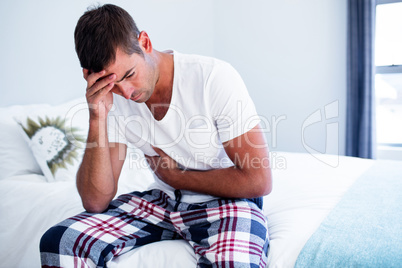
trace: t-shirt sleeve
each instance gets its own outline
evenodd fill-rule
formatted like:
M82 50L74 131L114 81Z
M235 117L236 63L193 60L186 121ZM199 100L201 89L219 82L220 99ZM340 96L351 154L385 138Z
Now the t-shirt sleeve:
M221 142L225 142L233 139L247 132L256 126L260 121L254 104L242 79L237 71L228 63L221 63L214 68L208 80L209 97L208 98L211 112L215 122Z
M114 104L108 115L107 126L108 135L108 139L110 143L122 143L127 145L128 142L124 134L126 130L125 128L125 124L121 122L119 122L119 118L123 118L121 116L121 112L118 107L121 107L121 105L118 105L119 99L114 93L113 96L113 100Z

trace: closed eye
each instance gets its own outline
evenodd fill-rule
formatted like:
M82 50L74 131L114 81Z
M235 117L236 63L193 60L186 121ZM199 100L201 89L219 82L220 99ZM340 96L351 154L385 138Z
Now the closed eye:
M129 75L125 77L128 78L132 77L135 73L135 72L134 72Z
M135 67L134 65L134 67L127 71L121 80L120 80L115 83L119 83L128 77L130 77L134 75L135 71L133 71ZM132 73L129 75L129 74L131 71Z

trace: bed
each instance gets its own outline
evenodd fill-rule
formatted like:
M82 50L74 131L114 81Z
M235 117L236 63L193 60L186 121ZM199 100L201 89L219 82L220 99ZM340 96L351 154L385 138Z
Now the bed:
M402 267L402 261L402 161L379 161L332 155L315 155L304 153L270 152L273 177L273 192L264 198L264 213L268 217L270 242L268 267ZM4 107L0 109L0 199L0 267L40 267L40 261L38 248L40 237L48 228L66 218L81 212L83 208L75 185L74 176L84 149L85 135L88 129L88 113L85 99L80 98L55 106L45 104ZM196 260L191 248L185 241L161 241L131 251L113 260L110 267L195 267ZM118 194L136 190L145 190L154 180L140 150L130 146L119 183Z

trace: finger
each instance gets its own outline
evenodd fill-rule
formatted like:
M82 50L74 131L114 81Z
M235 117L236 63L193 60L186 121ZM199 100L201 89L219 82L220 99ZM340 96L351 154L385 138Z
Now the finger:
M106 71L104 70L101 71L96 73L90 73L92 72L88 71L88 76L86 80L87 80L88 84L88 88L95 84L95 83L103 77L106 73Z
M153 162L152 156L144 155L146 159L146 160L148 163Z
M87 89L87 95L90 96L91 96L102 90L107 90L106 93L107 93L113 88L114 84L114 80L116 79L116 75L115 74L111 74L104 78L103 78Z
M91 98L95 97L98 98L102 98L106 96L112 90L114 86L114 82L110 82L110 83L101 88L99 88L101 85L96 86L89 89L88 90L86 94L87 98Z
M164 152L164 151L159 148L155 147L151 145L151 146L154 150L160 157L164 157L168 155Z
M161 161L161 158L156 156L146 156L146 159L151 169L155 171L158 166L160 161Z
M152 168L152 162L153 162L151 158L150 157L145 155L146 160L149 166Z
M111 74L105 75L106 71L104 70L97 73L91 73L90 71L88 72L87 83L87 91L95 86L97 88L94 88L100 90L98 89L105 87L107 84L116 79L117 75L113 74Z
M151 145L154 150L160 155L160 159L163 161L161 162L166 164L164 166L172 169L173 168L179 168L178 163L172 157L165 153L162 149L155 147Z
M158 156L146 156L147 160L149 160L155 163L159 161L160 161L161 158Z

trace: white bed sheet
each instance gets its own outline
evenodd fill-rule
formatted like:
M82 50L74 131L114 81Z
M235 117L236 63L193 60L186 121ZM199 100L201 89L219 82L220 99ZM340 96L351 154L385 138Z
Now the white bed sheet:
M274 184L272 193L264 198L264 212L268 217L270 237L271 241L268 262L268 267L293 267L298 255L305 243L355 180L373 164L372 160L343 157L339 157L339 165L335 168L330 166L308 154L288 153L275 153L273 171ZM56 223L83 210L75 185L74 180L52 183L47 183L41 175L31 175L12 176L0 181L0 257L2 261L0 267L39 267L39 240L44 231ZM190 246L185 241L163 241L134 250L112 261L112 267L144 267L195 267L196 260ZM141 191L151 183L152 177L148 170L129 171L127 162L124 169L123 177L120 182L119 193L127 192L134 187ZM322 159L330 160L336 156L326 156ZM282 164L275 166L279 159ZM135 166L131 160L131 166Z
M340 200L343 195L355 181L361 175L374 164L374 160L363 159L331 155L319 155L320 160L310 154L280 153L277 157L285 157L287 165L285 169L273 169L274 184L272 193L264 198L264 213L268 218L270 240L270 246L268 258L268 267L277 268L293 267L300 252L309 238L317 229L322 221ZM339 160L338 166L334 167L326 163L336 163L338 156Z

